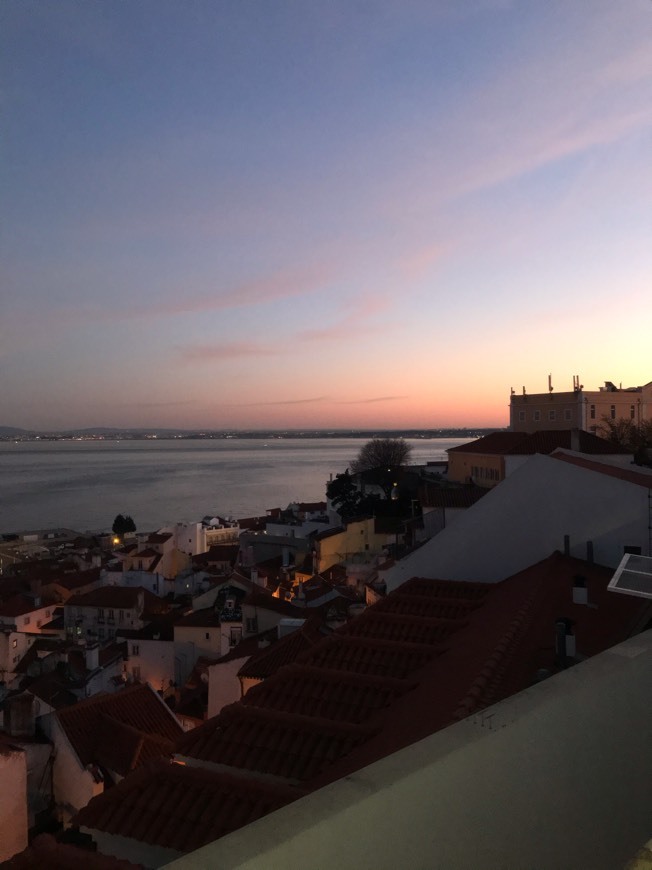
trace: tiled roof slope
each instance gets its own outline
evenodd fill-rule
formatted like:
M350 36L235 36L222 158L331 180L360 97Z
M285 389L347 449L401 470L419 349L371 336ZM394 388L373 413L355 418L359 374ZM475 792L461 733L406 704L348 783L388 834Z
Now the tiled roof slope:
M282 667L292 663L301 655L310 649L324 637L324 633L319 629L322 622L320 616L316 619L313 617L305 622L303 626L268 646L255 652L241 668L238 672L239 677L264 680L268 678Z
M57 712L57 717L82 764L98 763L123 775L154 756L170 753L174 743L183 733L181 727L153 690L146 684L138 684L111 694L100 694Z
M242 701L224 708L219 715L179 739L177 758L191 765L204 766L206 775L221 776L224 770L253 788L258 778L277 781L311 791L357 770L532 684L545 668L551 674L561 666L555 659L555 622L562 616L574 621L579 656L590 656L629 636L649 611L648 602L607 593L611 570L557 554L498 584L488 584L412 579L360 616L307 650L295 661L249 691ZM573 580L579 574L584 580L590 606L572 603ZM107 831L111 816L96 825ZM115 825L110 831L130 835ZM106 795L95 799L88 807L105 800ZM176 801L185 793L179 784ZM120 787L128 790L129 777Z
M560 451L553 454L553 458L592 471L596 471L605 475L619 479L623 481L644 487L649 489L652 488L652 472L641 469L637 470L634 468L623 468L618 466L608 465L595 460L586 459L584 457L566 453Z
M602 455L626 455L630 452L592 433L581 430L543 430L531 433L517 432L498 432L489 434L471 442L449 449L447 453L515 455L551 454L557 448L572 449L585 454Z
M143 768L87 805L76 817L75 823L85 828L96 829L182 852L192 851L239 828L301 796L298 790L275 784L258 782L159 760Z
M26 849L0 865L5 870L70 870L74 868L82 867L86 870L140 870L142 864L136 864L68 843L58 842L51 834L39 834Z

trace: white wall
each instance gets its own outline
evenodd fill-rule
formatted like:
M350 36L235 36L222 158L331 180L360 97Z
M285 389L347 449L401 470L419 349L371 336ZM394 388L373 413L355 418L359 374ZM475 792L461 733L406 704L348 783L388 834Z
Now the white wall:
M215 867L225 870L267 870L274 867L352 870L394 870L405 866L417 870L582 870L612 870L622 867L651 836L652 776L652 706L649 702L649 687L652 683L652 632L645 633L316 792L169 865L170 870Z
M53 769L53 789L55 802L60 819L66 824L75 812L85 806L95 795L103 792L104 788L103 782L96 782L92 774L82 766L67 736L55 716L52 721L52 738L55 745L55 753Z
M209 683L207 719L216 716L224 706L240 700L242 692L241 684L236 672L249 660L249 655L213 665L208 668Z
M22 749L5 745L0 751L0 861L5 861L28 846L27 768L26 756Z
M564 535L570 536L570 555L586 559L588 541L592 541L594 562L616 568L622 556L624 544L641 546L643 554L648 554L648 489L547 456L535 455L429 542L385 572L378 572L390 591L413 576L488 582L499 581L547 557L555 550L564 550Z

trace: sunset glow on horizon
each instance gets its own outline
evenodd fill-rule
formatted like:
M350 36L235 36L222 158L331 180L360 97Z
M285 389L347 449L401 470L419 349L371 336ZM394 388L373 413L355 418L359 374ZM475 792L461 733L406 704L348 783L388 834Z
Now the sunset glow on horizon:
M591 391L610 381L630 387L652 381L652 5L648 0L555 0L537 5L521 0L382 0L320 4L146 0L126 4L60 0L4 0L2 30L3 142L0 325L0 425L46 430L103 426L196 429L383 429L508 426L509 391L545 392L550 374L556 392L571 391L574 374Z

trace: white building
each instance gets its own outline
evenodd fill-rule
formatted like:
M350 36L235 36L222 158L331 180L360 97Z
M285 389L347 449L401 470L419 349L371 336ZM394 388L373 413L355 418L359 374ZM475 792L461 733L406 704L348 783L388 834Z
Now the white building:
M616 568L624 552L650 553L650 543L652 472L641 469L629 470L599 463L568 451L557 451L552 456L534 455L472 507L419 549L379 574L390 591L413 576L495 582L517 572L558 550Z

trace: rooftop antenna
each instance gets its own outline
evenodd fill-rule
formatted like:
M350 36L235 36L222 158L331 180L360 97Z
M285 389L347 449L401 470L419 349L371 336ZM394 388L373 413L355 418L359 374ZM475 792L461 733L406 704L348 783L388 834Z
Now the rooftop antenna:
M548 376L548 387L549 393L552 393L554 388L553 388L552 384L551 375L550 373Z

